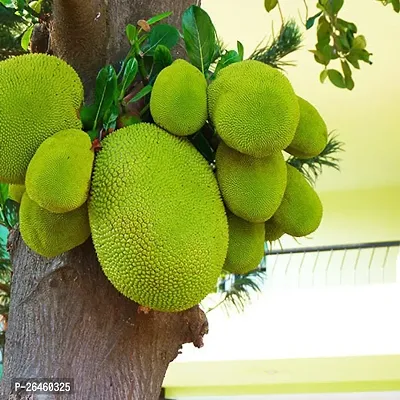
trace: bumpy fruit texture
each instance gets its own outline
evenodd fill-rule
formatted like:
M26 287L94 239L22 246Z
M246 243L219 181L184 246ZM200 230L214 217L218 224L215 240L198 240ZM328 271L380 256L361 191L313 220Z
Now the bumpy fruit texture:
M61 130L73 128L81 129L81 123L78 117L78 110L83 100L83 89L82 84L76 72L65 62L55 57L42 54L31 54L0 61L0 181L11 183L23 184L27 167L31 159L42 142L52 135Z
M216 156L217 178L224 201L229 210L238 216L250 222L264 222L271 218L280 205L285 191L287 178L286 164L281 152L277 152L268 157L260 158L253 157L237 152L221 142L217 150Z
M8 198L18 203L20 203L23 195L25 191L25 185L23 184L10 184L9 187Z
M265 241L268 242L273 242L279 239L283 236L285 232L276 223L273 219L271 219L265 222Z
M264 239L265 231L263 223L252 223L244 220L228 212L229 238L229 243L228 252L224 267L226 271L237 274L245 274L257 268L261 261L264 255Z
M320 224L322 218L323 210L321 202L317 194L304 177L298 170L290 165L286 166L288 172L287 187L281 204L273 217L273 221L286 233L295 237L300 237L305 236L315 231Z
M40 146L33 157L28 167L26 177L26 189L29 197L37 203L41 207L53 213L63 213L71 211L78 208L87 201L94 158L94 152L91 148L91 141L87 133L80 130L71 129L59 132L44 141Z
M205 160L187 140L173 136L152 124L140 123L116 131L104 139L102 149L96 157L89 204L89 215L94 245L101 265L105 274L118 291L141 305L160 311L171 312L187 309L197 304L214 289L227 253L228 239L227 219L214 174Z
M297 98L289 81L280 71L265 64L254 60L248 60L232 64L220 71L215 79L208 87L209 114L217 132L228 146L240 152L256 157L264 157L287 147L293 139L299 119L299 106Z
M305 100L298 96L298 98L300 109L300 120L293 140L286 150L289 153L299 158L308 159L317 156L323 151L326 146L328 138L328 132L326 124L315 107Z
M156 80L153 87L150 102L150 110L155 123L169 132L179 136L185 136L193 134L197 131L205 124L207 117L207 82L203 74L195 67L184 60L178 59L172 64L161 71Z
M23 239L27 246L40 255L49 258L55 257L78 246L86 241L90 235L90 229L86 204L75 210L67 213L58 214L52 213L40 207L39 205L29 198L26 191L22 198L19 214L20 231Z

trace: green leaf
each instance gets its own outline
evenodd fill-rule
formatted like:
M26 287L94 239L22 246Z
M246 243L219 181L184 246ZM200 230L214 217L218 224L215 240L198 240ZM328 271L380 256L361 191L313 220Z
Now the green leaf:
M306 28L307 30L312 28L317 18L319 18L322 14L323 12L321 11L319 12L313 16L307 19L306 24Z
M10 199L7 199L4 204L4 210L3 212L8 224L10 227L14 227L18 222L19 207L19 203L16 202Z
M170 50L166 47L162 45L159 45L155 50L153 60L153 64L151 72L150 81L150 83L154 82L159 73L165 68L172 64L173 60Z
M184 40L186 49L190 62L205 74L209 67L213 59L216 43L216 33L215 28L208 14L203 10L200 7L192 5L184 12L182 20L182 27Z
M399 13L400 11L400 0L392 0L392 4L393 10L397 13Z
M41 10L41 8L43 0L39 0L37 1L33 1L29 3L29 7L33 9L36 13L40 14Z
M224 54L223 55L218 63L214 73L214 76L216 76L220 70L226 67L231 64L242 61L238 53L234 50L229 50L231 51L228 51Z
M110 129L114 129L116 128L116 124L119 114L119 108L116 104L112 104L105 113L103 127L106 132Z
M322 83L326 82L325 81L328 76L328 71L329 70L325 69L320 73L320 82Z
M110 107L113 102L117 100L118 96L117 76L114 68L110 65L102 68L98 74L96 81L95 94L95 103L98 109L93 128L94 130L97 126L97 123L102 119L106 110Z
M239 41L237 41L237 45L238 53L240 60L241 61L243 61L244 57L244 48L243 44Z
M344 0L329 0L329 1L331 4L332 13L335 14L337 14L343 6L344 2Z
M147 85L138 92L127 104L136 102L144 97L150 93L151 93L152 89L152 85Z
M319 20L318 26L317 29L317 33L318 45L322 46L326 45L330 43L330 33L331 33L330 29L330 25L329 23L323 15Z
M0 206L4 206L6 201L8 197L9 185L4 183L0 183Z
M12 5L13 3L14 8L19 9L17 10L22 11L24 8L25 4L25 0L12 0Z
M96 118L98 107L96 104L94 104L87 106L83 106L80 111L80 118L82 122L83 126L85 130L89 130L92 129Z
M98 139L99 135L99 131L97 130L91 130L87 132L92 142L96 139Z
M273 10L278 4L278 0L264 0L264 5L267 12L269 12Z
M151 25L156 23L172 15L172 12L165 12L152 17L148 20L147 21L148 24Z
M34 26L32 25L25 31L21 39L21 47L25 50L27 50L29 46Z
M162 45L170 49L175 46L178 42L180 37L179 32L176 28L170 25L166 24L161 24L154 27L151 31L148 39L148 43L146 45L143 49L143 54L153 55L155 50L157 46Z
M119 86L119 96L118 100L121 100L124 96L127 89L132 83L134 80L138 72L138 63L136 59L137 58L132 57L125 63L123 76L121 84Z
M8 8L12 7L14 3L13 0L0 0L0 3L4 5L4 6Z
M137 29L134 25L130 24L129 23L126 27L126 35L131 45L136 41L137 37Z
M331 82L337 87L342 88L346 88L345 80L344 79L342 75L339 71L331 69L329 69L328 72L328 76Z
M360 36L355 37L353 42L353 46L351 46L355 49L365 49L367 45L367 43L365 37L362 35L358 35Z
M354 82L352 78L352 72L349 65L347 61L341 61L341 64L344 77L346 86L347 89L352 90L354 87Z

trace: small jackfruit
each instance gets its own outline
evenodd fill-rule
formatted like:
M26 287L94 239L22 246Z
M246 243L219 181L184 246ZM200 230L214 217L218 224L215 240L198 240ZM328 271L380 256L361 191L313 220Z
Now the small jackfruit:
M58 214L52 213L40 207L39 205L29 198L26 191L22 198L19 213L19 222L21 235L27 246L40 255L49 258L55 257L78 246L86 241L90 235L90 228L88 218L87 204L82 205L80 208L67 213Z
M293 140L285 150L296 157L306 159L314 157L320 154L326 146L328 138L328 130L325 122L316 108L307 101L298 96L298 98L300 109L300 120Z
M287 165L288 178L287 179L287 187L281 204L273 217L273 221L286 233L292 236L297 237L305 236L315 231L320 224L323 212L322 204L317 194L301 173L291 165Z
M173 134L180 136L185 136L193 134L197 131L205 124L207 117L207 82L203 74L195 67L186 61L179 58L169 66L163 69L158 76L154 84L151 95L150 104L150 110L153 118L156 124Z
M271 219L265 222L265 241L268 242L273 242L281 238L285 233L280 226L278 226L276 222L272 219Z
M228 146L240 152L256 157L264 157L287 147L293 139L299 119L299 106L297 98L289 81L280 71L261 62L252 59L232 64L220 71L215 80L208 86L208 96L209 114L217 132Z
M141 305L160 311L171 312L185 310L197 304L209 293L213 291L223 266L228 246L228 229L225 211L216 180L211 168L188 140L171 135L154 124L140 123L117 130L102 140L102 149L96 157L89 203L89 216L93 241L99 261L105 274L118 291Z
M25 191L25 185L23 184L10 184L9 187L8 198L18 203L20 203L23 195Z
M237 274L245 274L257 268L264 256L264 239L265 231L263 223L252 223L244 220L228 212L229 240L228 252L224 267L226 271Z
M59 132L44 141L40 146L33 157L28 167L26 175L26 189L29 197L41 207L53 213L62 213L71 211L78 208L87 201L94 158L94 153L89 135L83 131L74 129Z
M10 58L0 63L0 181L11 183L23 184L27 167L31 159L42 142L55 133L65 129L76 128L81 128L81 123L78 116L78 110L83 100L83 87L78 75L69 65L57 57L36 53Z
M260 158L256 158L240 153L221 142L216 153L216 158L217 178L224 201L229 210L238 216L250 222L264 222L270 218L278 208L282 200L285 190L287 177L286 164L281 152L274 153L268 157Z

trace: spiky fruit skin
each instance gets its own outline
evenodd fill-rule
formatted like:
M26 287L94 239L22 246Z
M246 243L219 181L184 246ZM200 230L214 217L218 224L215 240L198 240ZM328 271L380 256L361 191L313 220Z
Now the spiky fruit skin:
M287 187L281 204L273 217L273 221L286 233L292 236L297 237L305 236L315 231L319 226L322 219L323 211L322 204L317 194L301 173L295 168L287 164L288 179L287 177Z
M93 240L98 258L105 274L118 291L141 305L156 310L170 312L185 310L197 304L214 289L226 257L228 242L228 229L226 215L215 177L209 165L187 140L170 134L153 124L141 123L118 130L106 137L102 143L103 147L96 157L89 204L89 215Z
M328 138L328 130L325 122L316 108L307 101L298 96L298 98L300 109L300 120L293 140L285 150L292 155L298 158L307 159L317 156L323 151L327 144Z
M22 238L28 247L40 255L49 258L55 257L78 246L86 241L90 235L90 230L88 217L87 204L85 204L79 208L68 213L56 214L43 209L29 197L26 191L22 198L19 213L19 225Z
M240 218L231 213L228 213L229 237L229 244L227 256L224 267L226 271L237 274L245 274L257 268L261 261L264 255L264 243L265 229L263 223L251 223Z
M272 219L271 219L265 222L265 241L268 242L273 242L280 239L285 233L279 225Z
M155 123L169 132L179 136L185 136L193 134L199 130L205 124L207 117L207 82L203 74L195 67L184 60L178 59L160 72L154 84L151 95L150 104L150 110Z
M281 152L277 152L268 157L260 158L252 157L241 153L229 147L221 141L216 153L216 163L218 183L226 205L230 211L241 218L251 222L264 222L270 218L278 208L282 200L285 190L287 177L286 164Z
M10 184L9 187L8 198L18 203L21 203L21 200L24 193L26 189L24 184Z
M74 129L59 132L44 141L40 146L33 157L28 167L26 175L26 189L29 197L41 207L53 213L63 213L71 211L80 207L87 201L89 193L90 182L94 158L94 151L91 149L92 145L88 134L83 131Z
M42 142L52 135L61 130L72 128L81 128L81 123L78 117L78 110L83 100L83 89L82 84L77 74L68 64L56 57L42 54L30 54L7 59L0 64L0 181L11 183L23 184L27 167L31 159Z
M230 65L219 72L216 78L208 87L208 98L209 114L217 132L228 146L240 152L256 157L264 157L287 147L293 139L299 119L299 105L293 89L288 79L278 70L258 61L247 60Z

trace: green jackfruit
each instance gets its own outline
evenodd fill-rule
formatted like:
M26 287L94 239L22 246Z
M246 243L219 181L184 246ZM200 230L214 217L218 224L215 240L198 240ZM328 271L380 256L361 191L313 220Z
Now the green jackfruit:
M308 159L317 156L323 151L326 146L328 138L328 132L326 124L315 107L305 100L298 96L298 98L300 109L300 119L294 138L289 147L284 150L298 158Z
M81 128L81 123L78 117L78 111L83 99L83 89L82 84L76 72L67 64L59 58L43 54L30 54L7 59L0 64L0 181L11 183L23 184L27 167L31 159L42 142L55 133L65 129L76 128Z
M228 252L224 267L226 271L237 274L245 274L257 268L261 261L264 255L264 239L265 231L263 223L251 223L240 218L228 212L229 238L229 243Z
M232 64L220 71L215 80L208 86L208 96L209 114L217 132L228 146L240 152L256 157L264 157L287 147L293 139L299 119L299 106L297 98L289 81L280 71L265 64L254 60L248 60Z
M16 184L10 184L9 187L8 198L18 203L20 203L23 195L25 191L25 185L21 184L22 185Z
M305 236L315 231L320 224L323 212L322 204L317 194L304 177L298 170L290 165L287 165L288 176L287 181L287 187L281 204L273 217L273 221L286 233L292 236L297 237Z
M58 214L52 213L40 207L39 205L29 198L26 191L22 198L19 213L19 222L21 235L27 246L40 255L49 258L57 256L78 246L86 241L90 235L90 231L87 208L87 203L75 210L67 213Z
M40 146L33 157L28 167L26 175L26 189L29 197L41 207L53 213L62 213L71 211L78 208L87 201L94 158L94 152L91 148L91 141L87 133L80 130L72 129L59 132L44 141Z
M193 134L197 131L205 124L207 117L207 82L203 74L194 66L182 59L178 59L160 72L154 84L151 95L150 104L150 110L155 123L169 132L179 136L185 136Z
M279 239L283 236L285 232L276 223L273 219L271 219L265 222L265 241L268 242L273 242Z
M141 305L160 311L171 312L187 309L197 304L214 289L226 257L228 242L228 227L224 207L212 169L199 153L186 139L173 136L152 124L140 123L116 131L104 139L102 149L96 157L89 204L89 216L94 245L101 265L105 274L118 291Z
M217 178L224 201L229 210L238 216L250 222L264 222L270 218L278 208L282 200L285 190L287 177L286 164L281 152L277 152L268 157L260 158L256 158L237 152L222 142L217 148L216 158Z

